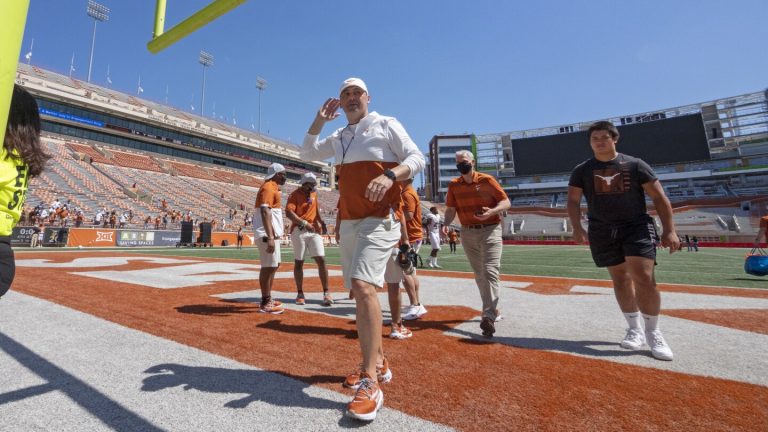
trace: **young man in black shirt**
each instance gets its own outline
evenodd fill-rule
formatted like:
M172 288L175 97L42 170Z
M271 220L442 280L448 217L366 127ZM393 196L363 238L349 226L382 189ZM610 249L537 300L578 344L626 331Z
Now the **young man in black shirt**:
M593 259L598 267L607 267L613 282L616 299L629 325L628 331L620 346L627 349L639 349L647 342L654 357L661 360L673 360L673 354L658 327L661 300L654 273L656 250L653 239L656 233L654 220L646 211L645 194L651 197L662 224L661 245L670 249L670 253L677 251L680 244L673 222L671 205L652 169L642 160L616 152L616 147L619 137L618 129L610 122L602 121L594 124L587 130L594 157L578 165L574 170L569 181L568 200L568 213L573 229L573 239L578 243L584 243L588 237ZM588 233L584 231L581 222L581 205L582 195L586 197L588 208Z

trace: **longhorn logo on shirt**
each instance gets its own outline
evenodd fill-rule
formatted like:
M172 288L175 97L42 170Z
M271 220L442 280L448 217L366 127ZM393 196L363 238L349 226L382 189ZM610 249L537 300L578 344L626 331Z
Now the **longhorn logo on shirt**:
M593 170L594 180L594 185L595 193L599 194L616 193L624 192L624 185L622 173L614 168L608 168L600 170Z

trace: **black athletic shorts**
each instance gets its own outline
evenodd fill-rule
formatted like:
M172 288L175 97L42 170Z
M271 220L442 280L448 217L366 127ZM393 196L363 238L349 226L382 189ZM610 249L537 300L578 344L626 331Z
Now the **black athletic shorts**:
M649 218L649 220L631 224L615 225L596 224L590 223L588 231L589 244L594 262L599 267L605 267L618 265L625 262L625 256L637 256L656 260L656 248L653 240L656 234L653 220Z
M2 297L10 288L15 276L15 264L14 253L11 247L10 237L0 237L0 297Z

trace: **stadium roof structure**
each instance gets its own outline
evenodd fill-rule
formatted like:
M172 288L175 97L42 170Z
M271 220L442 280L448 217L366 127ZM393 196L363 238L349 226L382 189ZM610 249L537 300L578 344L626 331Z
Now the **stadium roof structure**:
M603 119L611 122L618 127L632 127L653 122L670 123L668 120L680 119L687 116L700 116L707 148L709 152L709 159L723 159L768 154L768 89L760 91L676 107L624 115ZM571 134L584 133L595 120L546 127L514 131L476 134L478 145L502 146L504 153L503 157L499 157L497 170L502 171L515 171L513 149L516 141L548 137L556 137Z
M302 161L299 157L299 148L295 145L279 139L232 126L216 120L180 110L176 108L82 81L31 65L18 64L16 82L33 92L53 99L128 116L152 124L186 130L203 136L207 136L249 149L282 156L306 163L316 164L319 170L327 170L327 164Z

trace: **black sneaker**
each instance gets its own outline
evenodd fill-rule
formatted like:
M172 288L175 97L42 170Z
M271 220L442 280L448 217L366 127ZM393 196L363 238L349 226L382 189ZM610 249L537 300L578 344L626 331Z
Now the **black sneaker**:
M487 317L483 317L480 324L480 327L483 332L482 334L487 337L492 337L495 332L495 326L494 322L491 318Z

